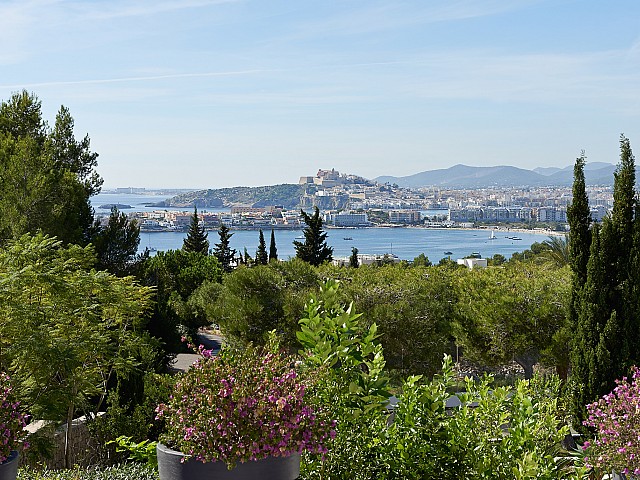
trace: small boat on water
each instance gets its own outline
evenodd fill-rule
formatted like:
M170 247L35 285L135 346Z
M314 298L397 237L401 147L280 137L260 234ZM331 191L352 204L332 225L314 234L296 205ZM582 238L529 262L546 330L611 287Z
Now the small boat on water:
M498 237L496 237L494 231L492 230L490 235L489 240L494 240Z
M305 240L305 237L303 236L299 236L295 237L295 240Z
M453 252L449 251L445 251L444 254L445 255L453 255Z
M351 241L354 239L351 237L343 237L343 240L347 241Z

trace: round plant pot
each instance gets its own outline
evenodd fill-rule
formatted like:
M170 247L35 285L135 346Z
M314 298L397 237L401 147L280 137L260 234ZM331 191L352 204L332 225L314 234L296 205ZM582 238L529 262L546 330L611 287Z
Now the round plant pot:
M19 455L18 451L12 451L8 458L2 463L0 463L0 480L15 480L17 476L18 465L19 461Z
M158 465L160 480L253 480L258 479L281 480L295 480L300 474L300 454L294 454L288 457L271 457L261 460L239 463L230 471L224 462L211 462L205 463L194 460L181 461L185 457L181 452L173 450L159 442L157 446Z

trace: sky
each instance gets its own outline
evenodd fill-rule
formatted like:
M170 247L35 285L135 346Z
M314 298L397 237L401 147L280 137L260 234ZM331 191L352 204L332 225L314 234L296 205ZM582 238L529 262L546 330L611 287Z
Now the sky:
M526 168L571 165L583 149L589 161L618 163L620 134L625 134L640 150L640 2L633 0L367 0L0 0L0 101L26 88L41 100L44 116L52 124L61 105L70 108L78 138L89 134L106 187L211 188L296 183L301 175L314 175L320 167L372 178L383 175L401 176L461 164L480 166L511 165Z

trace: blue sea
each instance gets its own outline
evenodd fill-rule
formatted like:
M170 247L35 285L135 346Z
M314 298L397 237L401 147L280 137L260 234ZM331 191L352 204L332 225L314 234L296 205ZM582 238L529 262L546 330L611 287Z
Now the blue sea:
M461 258L477 251L484 258L491 257L495 254L501 254L508 258L515 252L520 252L530 247L532 243L547 240L547 235L536 233L514 232L503 230L494 230L495 239L490 239L491 230L410 228L399 228L327 229L327 242L334 250L334 257L348 257L355 246L361 254L396 254L400 259L411 260L423 253L434 263L447 256L444 252L451 252L451 259ZM99 194L91 200L97 214L108 214L108 210L98 209L99 205L111 203L129 204L134 208L124 212L160 209L156 207L147 207L143 204L159 202L167 197L145 195ZM142 232L141 237L140 250L147 248L162 251L181 248L185 233L181 232ZM258 245L259 235L258 230L232 230L231 247L243 253L246 246L249 255L254 256ZM301 231L275 230L276 244L279 258L284 259L295 256L293 241L303 233ZM212 246L220 240L216 232L212 230L209 234L209 241ZM446 214L446 211L426 211L426 215ZM264 235L268 246L271 230L265 230ZM208 209L212 211L230 211L227 209ZM514 236L522 240L513 240Z

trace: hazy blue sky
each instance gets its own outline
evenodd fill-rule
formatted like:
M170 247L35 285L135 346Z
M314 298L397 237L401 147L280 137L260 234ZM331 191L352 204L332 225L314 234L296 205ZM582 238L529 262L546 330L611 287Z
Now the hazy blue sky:
M49 122L62 103L72 111L78 135L90 134L105 186L188 187L206 188L297 182L299 176L313 174L320 168L330 168L371 178L381 175L405 175L461 163L470 165L567 166L585 148L589 161L617 162L619 133L625 133L640 153L640 2L636 0L475 0L339 0L134 0L0 0L0 100L25 87L40 98Z

